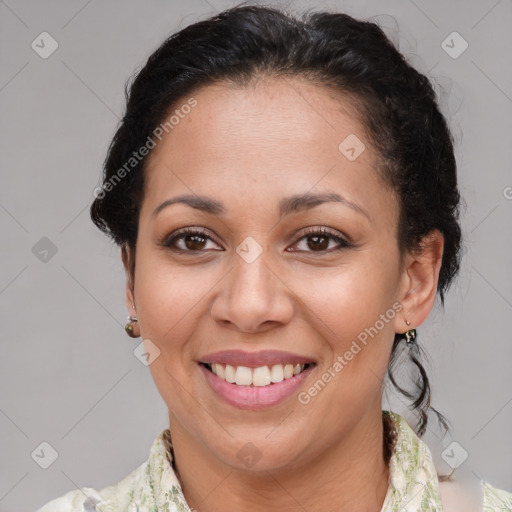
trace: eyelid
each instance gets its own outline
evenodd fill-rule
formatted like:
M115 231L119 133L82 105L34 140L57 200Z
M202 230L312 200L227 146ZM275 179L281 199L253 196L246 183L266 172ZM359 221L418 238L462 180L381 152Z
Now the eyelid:
M300 242L303 238L307 238L309 236L317 235L324 236L336 241L339 246L334 249L319 251L304 251L308 253L320 255L338 251L339 250L353 248L355 246L350 237L336 230L322 226L312 226L306 228L297 234L295 234L293 238L297 238L294 244L295 245ZM301 251L293 251L296 252L303 252Z
M304 227L304 231L299 231L299 233L295 236L300 235L300 239L305 236L319 233L323 233L325 236L329 236L341 238L347 243L351 242L350 241L349 237L338 231L324 226L310 226L305 228Z
M156 241L158 245L168 249L174 249L180 252L180 249L173 248L170 244L180 237L183 238L186 236L201 235L209 239L218 245L221 243L217 241L215 236L211 232L205 228L201 227L190 226L186 226L170 233L165 234ZM185 251L181 250L181 252L205 252L203 251Z
M294 245L296 245L303 239L315 235L323 236L335 241L337 245L334 249L318 251L308 251L292 250L291 252L309 253L315 255L322 255L327 254L345 249L353 248L354 244L348 236L331 228L327 228L324 226L308 226L291 237L295 240ZM185 250L172 246L177 239L182 239L188 236L200 235L212 241L217 245L221 245L213 234L207 229L202 227L186 226L162 237L157 242L159 246L180 253L198 253L211 252L212 250Z

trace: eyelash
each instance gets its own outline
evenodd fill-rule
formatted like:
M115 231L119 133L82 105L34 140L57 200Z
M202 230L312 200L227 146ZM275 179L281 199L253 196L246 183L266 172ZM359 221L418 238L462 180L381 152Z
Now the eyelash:
M160 246L176 252L185 253L197 253L206 252L203 250L186 250L177 248L172 246L177 240L181 240L189 236L198 236L206 238L215 242L207 233L206 231L194 228L183 228L170 237L166 236L158 242ZM355 246L346 240L339 235L332 232L324 228L312 228L302 234L295 244L304 238L315 236L325 237L334 240L339 246L333 249L318 251L292 251L295 252L306 252L323 254L327 253L336 252L344 249L348 249Z

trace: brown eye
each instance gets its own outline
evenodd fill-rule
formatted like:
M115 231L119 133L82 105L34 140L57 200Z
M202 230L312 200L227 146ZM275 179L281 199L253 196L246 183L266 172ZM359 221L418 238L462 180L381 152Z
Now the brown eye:
M193 229L185 229L174 234L170 237L165 239L160 245L179 252L205 252L205 247L209 241L214 242L204 231ZM179 241L181 246L177 245Z
M203 249L206 242L206 238L202 235L187 235L180 237L184 242L185 246L190 250L199 250Z
M174 251L184 253L200 253L217 249L207 249L208 241L217 245L211 237L204 231L194 229L186 228L164 239L160 245ZM303 234L299 241L306 240L305 248L301 249L293 249L292 252L298 251L303 252L318 253L333 252L352 247L352 244L347 241L339 235L323 228L321 229L316 228Z
M303 235L298 241L306 240L306 249L299 249L299 251L310 252L332 252L352 247L352 245L343 238L337 234L329 231L324 228L320 229L313 229ZM331 242L335 242L334 249L331 245L332 250L328 250Z

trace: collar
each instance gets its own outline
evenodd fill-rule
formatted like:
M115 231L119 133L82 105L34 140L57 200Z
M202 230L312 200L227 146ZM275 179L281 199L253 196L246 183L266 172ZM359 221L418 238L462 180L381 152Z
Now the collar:
M390 460L390 476L388 489L381 512L395 512L399 510L403 512L441 512L442 508L437 471L434 464L430 450L427 446L412 429L404 418L396 413L389 411L383 411L383 414L391 415L397 431L397 437L394 450Z

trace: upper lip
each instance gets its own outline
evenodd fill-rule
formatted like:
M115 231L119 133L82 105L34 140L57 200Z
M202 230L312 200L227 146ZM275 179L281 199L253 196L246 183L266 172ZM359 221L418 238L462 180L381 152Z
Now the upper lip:
M266 350L255 352L248 352L240 350L225 350L207 354L201 358L199 362L208 363L228 364L232 366L244 366L254 368L269 365L284 364L302 364L315 363L311 358L283 351L270 350Z

